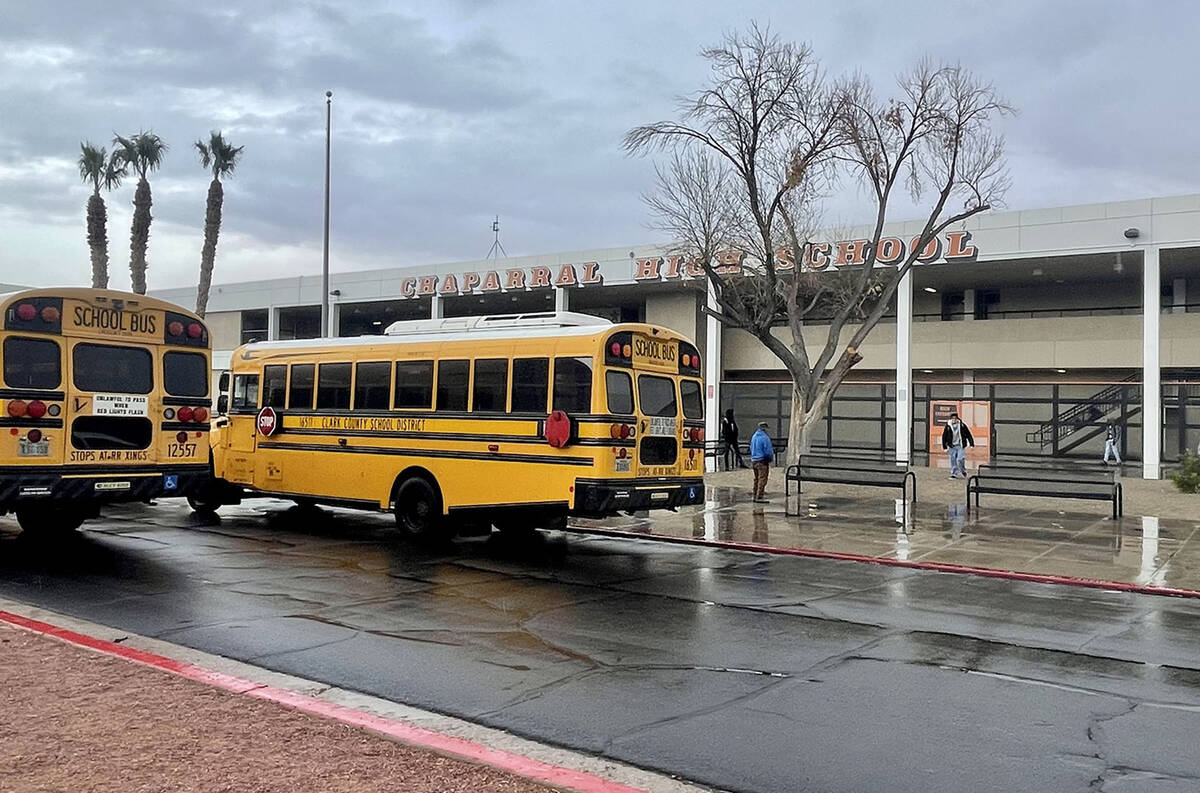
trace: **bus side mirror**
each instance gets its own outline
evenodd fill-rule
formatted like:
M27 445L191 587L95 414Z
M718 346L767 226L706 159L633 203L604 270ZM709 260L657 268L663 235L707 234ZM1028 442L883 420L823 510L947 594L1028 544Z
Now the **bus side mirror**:
M229 393L230 375L229 371L224 371L219 375L218 391L223 394Z
M220 415L225 415L228 411L228 396L226 393L222 393L218 396L217 403L217 413Z

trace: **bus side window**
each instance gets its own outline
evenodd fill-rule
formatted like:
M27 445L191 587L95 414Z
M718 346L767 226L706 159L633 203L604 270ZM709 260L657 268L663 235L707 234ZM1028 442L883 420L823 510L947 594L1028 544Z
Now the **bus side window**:
M315 375L315 364L292 364L287 404L288 409L300 409L311 410L313 406Z
M354 410L387 410L390 396L391 378L391 362L360 362L356 364Z
M233 385L233 411L254 411L258 409L259 374L251 375L235 375Z
M512 369L512 402L511 409L513 413L535 413L541 415L546 414L549 385L549 358L525 358L514 359Z
M553 409L563 411L569 414L591 413L592 374L590 358L563 358L555 358Z
M275 408L283 408L286 404L287 365L268 365L263 368L263 406L269 406Z
M428 410L432 407L433 387L433 361L397 361L395 373L395 390L393 407L399 409L419 409Z
M609 370L606 374L607 409L610 414L625 415L632 415L634 411L633 390L632 379L629 373L621 371Z
M508 361L504 359L477 359L474 363L473 397L472 410L478 412L492 412L505 413L507 408L508 374Z
M438 362L437 391L436 410L461 411L466 411L468 398L469 360L444 360Z
M317 392L316 409L349 409L351 401L351 363L329 363L319 365L318 370Z

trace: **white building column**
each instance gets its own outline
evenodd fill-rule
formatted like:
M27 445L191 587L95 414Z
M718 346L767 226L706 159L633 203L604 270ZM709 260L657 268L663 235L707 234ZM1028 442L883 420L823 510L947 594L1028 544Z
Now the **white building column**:
M1143 479L1159 479L1161 475L1161 446L1162 430L1160 352L1160 308L1161 298L1160 249L1156 246L1146 248L1143 253L1143 316L1142 415L1143 419L1142 435Z
M1187 278L1174 278L1172 294L1173 296L1173 306L1172 313L1181 314L1186 312L1187 298L1187 292L1186 288L1187 282Z
M569 293L566 287L555 287L555 312L564 312L569 310Z
M704 373L706 394L705 411L705 438L710 441L720 440L720 404L721 376L722 372L721 357L722 324L710 313L705 315L706 345L704 360ZM707 306L710 312L718 312L719 308L711 285L709 284L706 295ZM706 458L707 471L712 472L717 471L717 459L715 455L711 458Z
M268 340L277 340L279 337L279 308L272 306L267 306L268 322Z
M440 319L444 318L444 308L442 299L440 295L435 293L436 294L431 295L431 319Z
M911 362L913 289L911 268L900 281L896 295L896 340L895 344L896 360L895 383L895 447L897 464L911 463L912 393L912 373Z

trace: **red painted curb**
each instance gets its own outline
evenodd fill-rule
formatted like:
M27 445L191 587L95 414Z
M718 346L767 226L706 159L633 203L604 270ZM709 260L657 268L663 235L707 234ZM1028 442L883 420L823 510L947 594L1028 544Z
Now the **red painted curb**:
M78 633L61 627L0 610L0 621L31 632L44 635L107 655L147 666L234 693L274 702L286 707L378 733L396 740L458 758L486 765L553 786L567 788L578 793L649 793L639 788L634 788L587 773L553 765L411 724L383 717L302 694L214 671L200 666Z
M886 566L954 573L1039 583L1065 585L1146 594L1188 598L1200 598L1200 591L1167 587L1148 586L1124 582L1005 570L947 563L905 560L849 553L797 548L787 548L751 543L700 539L589 527L578 529L579 533L668 542L741 551L806 557L875 564Z

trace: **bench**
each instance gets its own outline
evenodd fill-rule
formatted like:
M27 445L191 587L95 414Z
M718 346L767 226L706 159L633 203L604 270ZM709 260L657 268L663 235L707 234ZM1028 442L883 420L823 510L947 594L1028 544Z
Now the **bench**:
M1066 498L1111 501L1113 518L1123 515L1123 490L1114 470L1060 467L1010 467L984 464L967 481L967 511L971 510L971 498L974 493L975 511L979 510L979 493Z
M914 504L917 499L916 477L906 464L900 464L892 460L812 455L802 456L797 465L789 466L785 473L785 515L799 514L790 511L791 482L795 482L798 496L803 482L816 482L880 487L901 488L903 497L903 519L907 524L907 511L911 486L911 500Z

